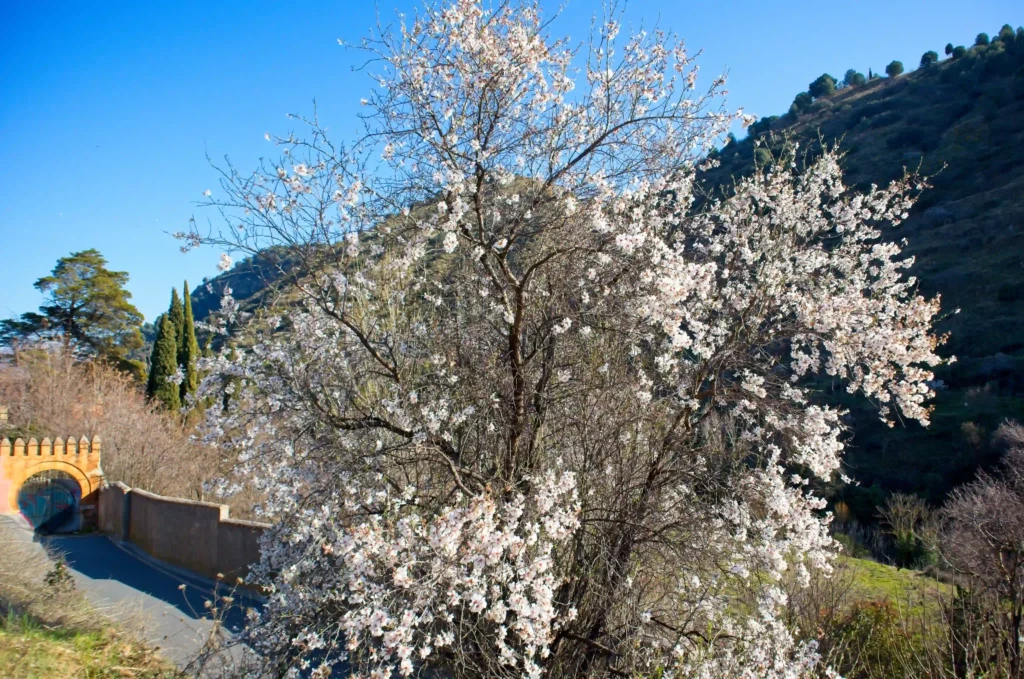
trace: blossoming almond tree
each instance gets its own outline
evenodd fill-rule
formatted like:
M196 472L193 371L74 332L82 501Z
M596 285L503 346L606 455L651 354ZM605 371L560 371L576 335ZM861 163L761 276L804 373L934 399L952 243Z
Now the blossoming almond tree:
M225 391L210 412L210 435L238 457L240 470L262 493L277 527L266 536L255 578L270 591L269 603L248 632L270 675L350 671L360 677L408 676L423 671L456 677L795 677L808 673L816 661L813 645L793 638L779 619L784 573L828 568L832 545L823 508L810 483L838 473L843 452L841 412L815 403L811 378L825 374L881 404L881 417L927 420L929 368L940 362L930 324L940 305L919 296L898 246L881 241L882 228L903 220L920 185L913 177L860 194L844 186L837 152L826 149L803 170L780 162L739 183L727 198L697 203L696 164L737 117L721 112L722 78L698 91L695 65L680 41L659 31L620 39L615 20L600 21L584 48L551 38L537 5L453 0L366 40L378 84L365 103L366 136L349 147L336 146L314 120L308 136L276 139L282 157L247 176L228 166L212 203L226 216L225 228L181 234L188 242L248 253L278 246L301 298L238 323L237 305L227 298L223 318L243 339L208 365L205 392Z

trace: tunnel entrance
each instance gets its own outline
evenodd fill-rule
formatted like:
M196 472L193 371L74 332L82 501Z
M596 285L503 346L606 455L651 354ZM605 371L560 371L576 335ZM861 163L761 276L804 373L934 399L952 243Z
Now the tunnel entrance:
M37 532L48 534L76 531L80 526L80 517L81 487L78 481L66 472L58 470L46 470L33 475L25 481L18 493L18 509Z

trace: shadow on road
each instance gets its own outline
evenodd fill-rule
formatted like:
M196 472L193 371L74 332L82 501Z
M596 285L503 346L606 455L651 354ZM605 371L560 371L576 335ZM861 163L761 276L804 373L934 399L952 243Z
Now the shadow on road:
M213 586L199 587L193 582L181 589L182 580L171 572L156 568L122 549L105 536L90 535L86 536L52 536L39 538L48 548L62 554L68 567L93 581L98 594L107 593L113 602L123 598L124 587L140 592L174 607L184 615L193 619L210 618L205 604L214 598ZM224 627L233 633L240 632L246 620L242 606L254 605L252 601L238 595L235 604L228 608L222 621ZM230 587L218 585L217 597L232 595Z

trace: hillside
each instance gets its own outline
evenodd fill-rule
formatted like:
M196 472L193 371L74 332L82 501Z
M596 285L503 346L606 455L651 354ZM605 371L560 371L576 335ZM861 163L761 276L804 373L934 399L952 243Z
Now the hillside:
M754 144L757 138L768 148L782 144L782 136L801 143L802 149L838 142L845 151L846 182L863 189L901 176L905 169L921 171L932 183L906 222L890 234L893 239L907 239L906 253L916 258L912 273L919 278L921 291L928 296L941 294L944 312L962 311L940 321L939 330L951 333L946 351L959 359L936 376L941 382L932 426L927 430L913 423L891 430L879 425L870 405L834 389L835 399L853 410L856 426L848 463L862 486L839 491L865 520L884 489L914 491L937 503L951 487L969 479L979 465L990 465L1001 451L990 437L1002 419L1024 417L1024 30L987 45L974 47L958 58L949 58L897 77L874 79L818 98L808 110L760 120L746 139L729 144L718 154L722 165L704 178L708 187L727 186L766 157Z
M886 491L915 491L938 503L952 487L971 478L978 466L992 464L1000 452L990 437L1004 418L1024 416L1024 30L989 44L895 78L873 79L816 99L805 112L760 120L749 137L729 144L719 152L720 166L702 178L712 192L755 168L755 136L770 146L785 136L810 150L820 141L839 142L844 150L848 183L864 188L896 178L908 167L930 176L933 188L926 192L910 217L891 237L908 240L907 253L917 257L914 271L925 295L941 294L945 311L963 310L942 320L940 329L952 334L947 348L959 361L941 372L933 426L926 430L914 423L891 430L880 425L871 404L847 397L839 385L821 385L852 412L856 430L848 462L860 485L836 490L860 519L871 522ZM196 287L192 304L198 320L217 308L223 287L230 286L244 309L258 307L286 283L275 266L283 253L271 251L238 263L232 270Z
M211 279L204 279L201 285L197 286L192 293L193 312L197 320L202 320L218 309L225 289L230 288L233 297L243 303L246 308L253 308L261 304L269 292L275 289L281 281L284 272L291 270L291 265L282 249L271 248L261 252L257 256L245 258L229 270Z

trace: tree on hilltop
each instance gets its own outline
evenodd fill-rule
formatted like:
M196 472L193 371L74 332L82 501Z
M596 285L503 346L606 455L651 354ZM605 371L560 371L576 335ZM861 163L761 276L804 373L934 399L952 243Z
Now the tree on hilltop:
M835 93L837 81L830 75L826 73L820 76L809 84L808 91L812 97L817 98L830 96Z
M945 48L945 54L948 56L952 55L954 48L953 44L948 42Z
M902 62L895 60L887 64L885 71L890 78L894 78L900 75L904 72L904 68Z
M810 109L813 104L813 98L809 92L802 92L797 94L790 108L790 114L796 116Z
M938 55L935 51L929 50L922 55L920 65L923 69L934 64L938 61Z
M226 220L221 227L182 234L186 241L249 254L282 242L303 276L298 303L244 320L228 296L214 325L227 335L198 396L207 399L209 432L238 462L236 473L260 491L269 528L247 582L266 589L268 599L240 640L259 652L268 675L328 676L339 667L359 676L529 677L595 679L609 677L803 677L815 670L816 647L797 641L785 620L783 581L802 586L835 555L820 489L839 475L847 438L843 411L821 405L819 385L835 381L881 408L882 419L929 421L932 368L943 363L931 324L941 307L904 275L909 261L898 243L878 243L913 206L921 180L910 175L864 194L845 181L837 148L816 149L804 164L782 155L772 170L737 179L729 194L700 206L697 167L734 124L754 118L722 109L723 78L699 82L694 61L675 37L654 31L617 39L621 16L594 23L589 50L549 35L551 23L532 2L455 1L426 5L399 28L384 27L364 44L376 72L365 105L366 137L340 144L312 117L307 132L279 139L280 155L247 173L227 171L213 206Z
M108 270L106 260L96 249L87 249L59 259L51 274L37 280L33 286L47 297L37 312L23 313L20 318L0 321L0 344L7 345L25 341L60 342L65 349L82 358L100 358L141 379L144 374L144 366L128 358L130 352L141 348L143 341L140 329L143 316L130 301L132 295L124 288L129 279L128 273Z
M845 86L859 86L865 84L867 80L863 74L853 69L848 69L844 76L843 82Z
M977 35L974 44L976 46L985 46L990 44L990 39L987 33L982 32Z

